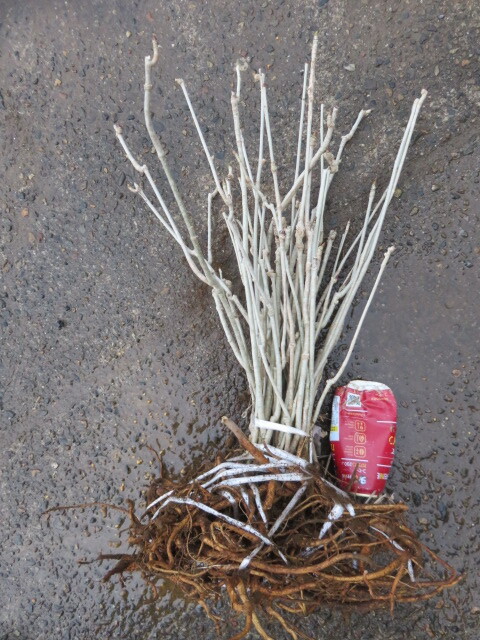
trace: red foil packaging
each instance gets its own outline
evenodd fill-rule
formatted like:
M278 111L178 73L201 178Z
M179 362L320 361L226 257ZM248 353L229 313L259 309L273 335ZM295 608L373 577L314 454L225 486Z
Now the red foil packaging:
M333 402L330 435L331 448L337 476L341 488L361 496L379 494L384 490L394 457L397 415L397 406L395 398L389 387L383 384L369 381L355 380L335 391Z

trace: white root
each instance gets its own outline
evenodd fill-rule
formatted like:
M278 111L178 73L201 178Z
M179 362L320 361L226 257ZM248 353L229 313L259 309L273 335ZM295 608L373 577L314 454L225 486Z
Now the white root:
M259 544L249 555L244 558L239 566L240 570L246 569L254 557L261 551L265 544L272 546L275 535L307 490L308 484L312 479L305 460L283 450L266 445L257 445L258 449L266 454L270 461L263 464L257 464L249 453L249 460L244 456L226 461L199 475L192 483L192 487L199 485L213 493L218 493L235 505L235 499L225 490L231 487L239 487L245 505L249 507L253 498L258 516L264 524L269 524L257 485L266 483L270 481L298 483L299 487L292 496L280 514L269 528L265 537L249 523L237 518L232 518L206 505L201 501L190 498L177 498L173 491L169 491L156 499L147 506L147 513L154 507L158 507L150 520L156 519L160 512L171 503L189 505L203 510L259 538ZM353 505L345 500L343 505L336 501L322 526L318 538L323 538L328 531L346 512L351 516L356 515ZM348 498L347 494L324 480L327 485L332 487L343 498ZM396 548L400 548L395 541L390 541ZM380 533L386 535L383 531L370 527Z
M187 498L183 498L169 497L161 506L152 517L151 520L154 520L160 512L160 510L170 503L178 504L182 504L198 508L232 525L240 528L256 536L265 544L270 546L273 544L271 540L249 524L242 522L212 508L198 501Z

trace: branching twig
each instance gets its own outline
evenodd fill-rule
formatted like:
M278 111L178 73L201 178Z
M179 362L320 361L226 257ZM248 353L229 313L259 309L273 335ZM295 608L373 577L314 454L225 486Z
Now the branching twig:
M116 134L133 168L146 178L158 205L136 183L132 190L138 193L180 247L190 267L200 280L211 287L220 321L236 358L245 371L252 399L251 441L268 443L290 452L306 454L305 439L310 437L328 391L340 377L352 352L359 332L391 250L387 252L343 363L336 373L323 384L325 366L343 331L345 320L374 256L387 210L396 188L419 111L426 96L425 89L414 102L409 120L399 147L387 189L375 203L375 183L371 188L363 224L356 236L349 240L350 223L341 233L324 230L326 201L331 182L341 166L343 151L370 110L361 110L350 130L342 136L336 155L330 151L338 109L326 113L324 105L320 105L319 143L314 129L316 36L310 65L305 65L293 183L282 197L283 185L278 174L264 72L255 75L260 85L260 113L258 155L255 169L248 156L241 121L241 69L236 67L236 89L231 96L237 172L230 168L223 182L219 177L184 81L177 80L182 89L213 178L213 187L207 198L207 248L202 249L195 223L184 202L168 165L164 148L153 127L150 102L152 85L151 70L159 58L158 44L153 40L153 55L145 58L145 124L184 225L181 230L155 183L147 166L138 162L128 148L120 127L115 127ZM231 285L213 265L213 208L216 195L224 208L222 214L235 254L243 290L243 301L233 294ZM232 180L238 180L240 197L232 187ZM269 175L262 170L268 158L270 167Z

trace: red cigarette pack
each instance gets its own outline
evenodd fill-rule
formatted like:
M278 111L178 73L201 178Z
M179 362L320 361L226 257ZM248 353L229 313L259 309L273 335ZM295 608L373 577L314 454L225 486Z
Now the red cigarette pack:
M335 391L333 402L330 435L331 449L337 476L341 488L361 496L378 495L383 491L393 462L395 447L397 415L397 405L394 395L389 387L381 383L369 381L355 380Z

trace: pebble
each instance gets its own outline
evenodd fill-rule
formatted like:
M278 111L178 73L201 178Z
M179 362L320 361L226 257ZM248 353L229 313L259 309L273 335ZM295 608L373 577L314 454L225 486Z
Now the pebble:
M447 507L444 503L440 501L438 505L438 509L440 517L440 519L444 522L446 522L448 518L448 511Z
M119 548L121 546L121 542L119 541L111 541L108 543L109 547L114 548Z

